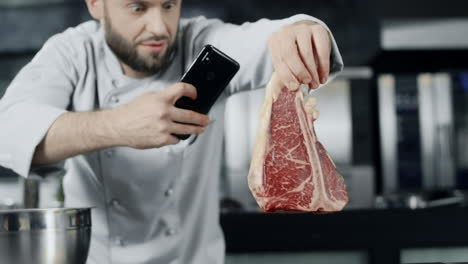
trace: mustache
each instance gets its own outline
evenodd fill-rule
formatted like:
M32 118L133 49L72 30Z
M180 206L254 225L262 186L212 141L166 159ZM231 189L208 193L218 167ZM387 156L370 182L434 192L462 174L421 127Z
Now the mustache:
M148 38L147 38L137 42L137 44L142 44L143 42L154 41L168 41L168 43L170 39L169 36L153 36Z

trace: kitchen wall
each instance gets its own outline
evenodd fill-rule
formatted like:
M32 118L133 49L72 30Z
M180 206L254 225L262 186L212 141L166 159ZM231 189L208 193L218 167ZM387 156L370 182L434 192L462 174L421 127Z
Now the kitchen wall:
M365 65L378 50L379 46L378 34L379 26L377 19L370 8L366 7L368 0L350 1L337 0L323 1L313 1L301 0L285 6L278 0L279 8L270 1L227 0L223 1L208 0L204 1L198 0L184 1L183 16L204 15L210 17L217 17L229 22L240 23L247 21L253 21L265 17L275 19L282 18L299 13L304 13L316 16L328 24L339 41L342 52L348 65ZM79 0L68 1L60 0L37 2L31 7L32 0L10 0L0 3L0 14L3 22L0 26L0 32L15 32L11 34L0 43L0 52L9 51L15 51L36 50L50 35L89 18L83 2Z
M281 8L274 8L270 1L253 1L241 0L237 1L193 0L184 2L183 16L187 17L201 15L220 18L233 23L241 23L245 21L253 21L265 17L273 19L282 18L299 13L311 14L325 21L333 31L337 40L340 44L340 48L345 60L348 65L365 65L373 56L378 49L378 24L373 22L376 18L370 14L370 10L363 7L367 1L299 1ZM34 54L49 37L90 18L83 0L51 0L45 1L23 0L5 0L0 3L0 32L4 37L0 43L0 62L3 66L0 70L0 97L4 93L7 86L16 73L32 58ZM13 175L11 171L0 168L0 178L9 177ZM359 157L366 157L365 153ZM361 42L365 38L367 42Z
M426 49L468 49L467 21L468 13L468 0L452 0L448 6L445 1L414 1L330 0L299 0L286 3L281 0L184 0L183 16L205 15L209 17L218 17L233 23L256 20L264 17L273 18L282 18L298 13L304 13L316 16L329 25L340 47L349 75L332 84L326 93L337 92L344 119L336 120L326 117L326 109L322 109L323 119L317 124L319 136L326 142L332 142L334 137L346 141L335 150L333 145L329 144L333 156L339 160L338 165L343 172L351 191L354 208L371 207L382 180L378 167L379 151L377 103L376 88L374 82L377 74L372 70L372 63L383 50L397 50L403 48L418 49L421 45ZM19 69L28 62L45 41L52 35L89 18L83 0L1 0L0 5L0 32L2 38L0 48L0 97ZM243 134L234 131L226 133L227 153L223 177L225 185L221 187L225 197L237 200L246 208L257 208L247 190L245 176L248 168L255 118L239 120L242 116L229 118L228 127L243 127L250 124L248 132L244 131L249 138L247 145L229 143L240 141L233 134ZM296 254L277 254L273 252L261 254L228 254L227 263L301 263L369 263L362 251L331 253L327 252ZM466 248L433 249L406 249L401 256L402 263L411 263L427 261L466 261L468 254ZM22 200L21 192L22 181L11 172L0 168L0 204L20 204ZM250 102L246 116L254 116L263 97L262 90L234 98L228 102L227 114L231 116L240 103ZM44 192L43 205L53 206L58 184L57 178L43 181ZM335 98L324 93L319 99L319 107L325 107ZM332 136L326 130L332 125L337 125Z
M278 2L282 7L278 9L269 1L253 1L243 0L235 1L193 0L184 2L183 16L189 17L199 15L204 15L210 17L217 17L232 23L241 23L245 21L253 21L265 17L273 19L282 18L299 13L304 13L316 16L328 24L333 31L347 65L366 65L378 50L378 23L375 23L376 19L369 8L364 8L368 1L316 1L312 2L303 0L285 6ZM0 70L0 96L3 94L8 84L22 66L26 64L46 40L53 35L90 18L82 0L51 0L45 1L23 0L5 0L0 3L0 32L4 37L0 43L0 64L4 66ZM0 176L11 176L11 172L0 168ZM365 152L360 157L371 156L370 151ZM365 43L361 39L366 39Z

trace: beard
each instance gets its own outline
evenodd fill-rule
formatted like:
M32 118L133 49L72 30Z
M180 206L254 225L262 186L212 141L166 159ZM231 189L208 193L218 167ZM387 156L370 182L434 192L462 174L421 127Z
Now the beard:
M166 36L154 36L140 41L134 44L128 41L121 35L112 28L110 20L106 13L105 18L105 38L109 47L120 60L123 63L127 65L135 71L153 75L158 73L169 63L176 48L175 41L170 42L170 37ZM168 45L165 51L154 53L144 57L138 54L137 47L139 44L146 41L167 41Z

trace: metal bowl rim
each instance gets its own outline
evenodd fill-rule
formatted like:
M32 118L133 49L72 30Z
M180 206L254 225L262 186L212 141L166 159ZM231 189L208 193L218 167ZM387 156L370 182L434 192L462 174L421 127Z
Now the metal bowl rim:
M69 232L73 231L78 232L91 232L92 228L91 224L90 226L71 227L61 228L52 228L40 229L20 230L5 231L0 229L0 236L5 235L9 235L21 233L28 233L32 235L40 233L49 233L54 232L52 233Z
M0 211L0 233L7 233L38 230L66 230L79 229L83 227L92 227L91 212L92 207L85 207L83 208L49 208L27 209L17 209Z
M27 208L9 209L5 210L0 209L0 215L4 214L19 213L53 213L63 211L63 212L68 211L81 211L96 208L96 206L91 206L89 207L68 207L60 208L62 207L44 208Z

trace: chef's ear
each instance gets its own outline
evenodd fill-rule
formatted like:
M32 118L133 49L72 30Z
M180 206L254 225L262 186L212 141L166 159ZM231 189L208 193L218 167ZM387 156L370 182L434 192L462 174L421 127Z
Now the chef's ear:
M86 0L86 2L88 9L89 12L92 17L97 20L101 20L104 16L104 1L106 0Z

